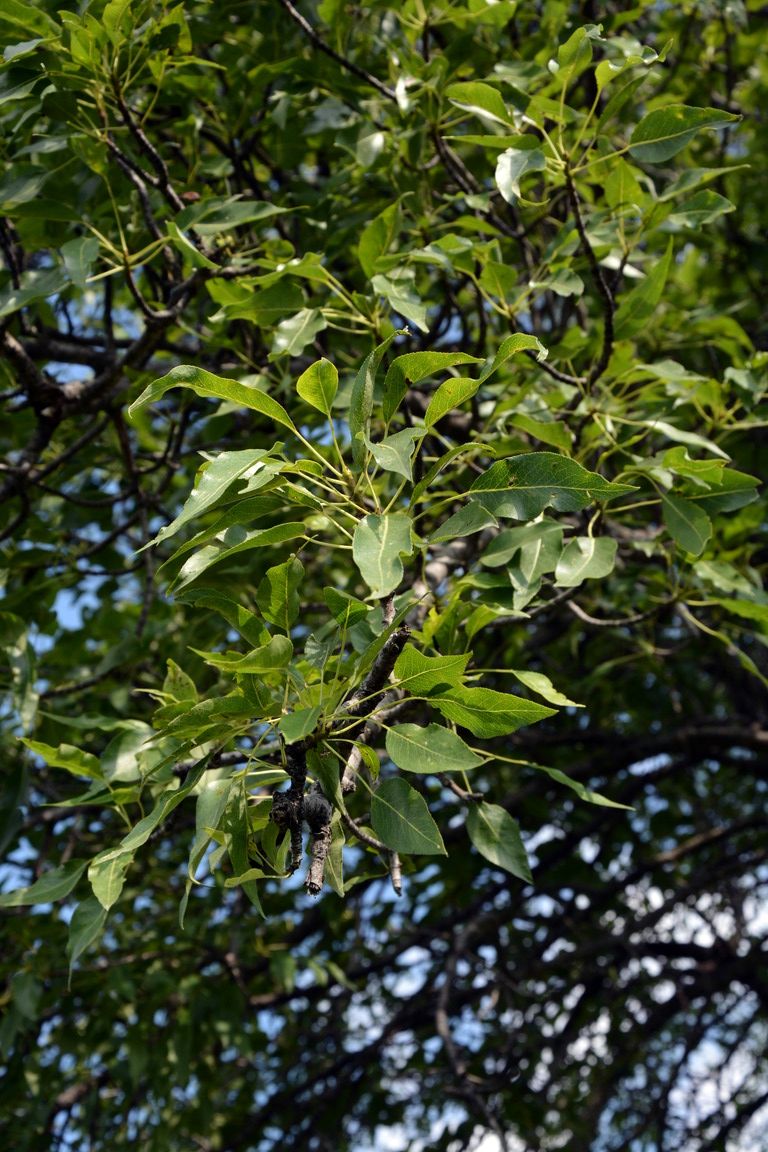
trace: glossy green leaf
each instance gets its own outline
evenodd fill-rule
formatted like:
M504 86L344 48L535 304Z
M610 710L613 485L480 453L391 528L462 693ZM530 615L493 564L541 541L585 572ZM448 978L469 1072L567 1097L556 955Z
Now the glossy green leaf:
M195 834L190 850L187 865L187 877L194 881L214 832L218 829L230 798L235 782L231 776L221 777L219 769L205 773L198 786L195 816Z
M536 146L527 149L513 148L506 149L498 158L495 173L496 185L504 200L513 205L520 203L527 205L533 202L523 197L520 187L521 179L530 172L539 172L546 168L546 159L542 150Z
M528 670L520 670L510 669L511 674L520 682L541 697L557 707L585 707L570 699L556 688L548 677L542 673Z
M99 253L99 241L94 237L83 237L66 242L60 249L65 268L70 279L78 288L84 289Z
M433 723L424 727L414 724L400 724L388 730L386 738L386 750L391 760L402 770L419 774L438 774L443 772L468 771L483 764L484 760L471 750L457 734L448 728Z
M544 573L554 571L561 553L563 532L562 525L550 520L542 520L522 527L502 530L493 538L480 556L480 563L487 567L500 567L517 558L517 565L526 579L532 580Z
M32 885L0 894L0 908L18 907L28 905L47 904L66 897L72 892L88 866L88 860L71 860L44 873Z
M656 164L668 160L693 140L697 132L706 128L718 128L738 120L739 116L719 109L693 107L680 104L670 104L646 114L633 131L630 144L630 153L638 160L644 163Z
M256 649L269 642L269 635L260 617L247 609L237 601L219 591L203 587L196 589L190 588L176 594L176 599L202 609L209 609L216 612L250 644Z
M530 766L545 774L558 783L572 790L582 801L598 806L631 811L631 806L620 803L590 789L560 770L535 764Z
M622 299L614 319L614 332L617 339L624 339L637 333L647 324L659 304L670 269L673 251L673 243L670 238L663 257L655 264L644 280Z
M293 645L287 636L275 635L267 643L251 652L244 654L229 652L222 653L208 652L192 649L208 664L230 674L263 674L287 666L293 653Z
M223 533L221 540L204 547L190 557L183 565L178 574L171 583L171 588L177 593L186 588L214 565L232 557L255 548L268 548L305 536L304 522L291 521L268 528L258 529L248 532L237 524Z
M367 616L370 610L370 606L345 592L330 587L323 589L323 596L327 605L337 621L343 627L348 628L352 627Z
M279 627L287 634L298 617L301 607L301 600L299 590L304 577L304 567L294 555L288 561L268 569L257 591L256 601L265 619Z
M365 457L365 441L370 437L370 424L374 402L374 391L378 369L383 357L397 334L393 333L366 356L356 376L353 386L348 417L354 463L356 467L360 468Z
M393 311L407 321L411 322L422 332L428 332L426 307L415 291L414 278L409 269L392 269L388 275L377 274L372 277L371 284L374 291L385 298Z
M327 321L320 310L303 308L294 315L283 320L275 327L271 352L272 358L283 355L298 356L304 348L314 340L317 335L327 327Z
M68 940L66 950L69 966L69 972L70 980L74 965L81 955L86 951L88 947L101 937L106 923L107 911L95 896L91 896L79 903L73 912L69 925Z
M256 388L216 376L211 373L192 365L179 365L164 376L153 381L129 407L128 414L132 419L143 408L161 399L170 390L181 387L189 389L198 396L214 398L261 413L278 424L293 430L294 425L281 405L270 396Z
M496 527L498 522L494 516L478 503L470 502L450 517L430 535L429 540L431 544L448 541L475 533L489 527Z
M85 777L96 780L104 780L104 774L98 757L69 744L61 744L55 747L40 741L22 738L21 742L34 753L42 757L49 766L56 768L62 768L76 776Z
M236 480L257 469L268 455L268 450L255 449L232 452L222 452L214 460L205 462L198 471L194 487L178 516L170 523L161 529L150 543L156 544L176 533L182 527L201 516L225 496Z
M89 864L88 875L94 895L104 909L108 911L118 900L124 886L126 873L134 857L133 851L116 849L110 849L98 856Z
M578 587L585 579L596 579L608 576L613 570L615 564L617 549L617 541L608 537L574 537L568 541L557 563L555 571L555 583L560 587Z
M281 718L278 724L278 728L286 744L291 744L303 739L312 733L316 729L318 721L322 713L322 706L316 706L296 710L288 713Z
M384 388L383 411L385 420L389 421L399 407L408 389L457 365L482 363L482 359L463 352L445 352L421 351L402 355L394 358L385 375ZM450 379L447 384L454 383ZM433 395L430 406L434 399Z
M418 429L408 428L389 436L377 443L367 442L367 446L378 466L384 470L403 476L407 481L412 481L413 464L412 459L416 442L424 434Z
M334 364L324 358L313 364L302 373L296 384L296 389L300 397L314 408L330 418L332 404L338 388L338 372Z
M438 690L461 686L471 654L443 656L426 656L411 644L407 644L396 660L393 671L401 688L412 695L426 695Z
M513 126L513 121L498 90L487 84L477 81L452 83L445 91L445 95L454 105L483 119L509 127Z
M511 733L526 725L535 723L549 716L555 715L555 710L515 696L485 688L462 688L439 696L431 696L430 701L447 719L470 731L479 738L488 739Z
M587 507L593 502L607 500L633 491L633 486L608 481L596 473L590 472L574 461L553 453L542 452L516 456L498 461L473 483L470 489L470 497L495 516L531 520L550 505L559 511L574 511Z
M51 269L47 270L33 270L22 273L18 287L11 285L0 290L0 319L17 312L32 302L45 299L58 294L67 286L68 278L63 269Z
M371 824L376 835L387 847L397 852L430 855L447 855L441 835L423 797L404 780L396 777L382 782L373 793L371 799Z
M503 807L484 801L470 806L467 816L467 829L471 840L476 849L490 862L526 882L531 883L533 879L527 855L517 823Z
M248 223L258 222L285 213L290 210L265 201L243 200L238 198L206 197L195 204L181 211L175 221L180 230L192 228L199 235L204 237L213 236Z
M206 765L204 759L193 769L189 773L181 786L167 791L160 795L152 811L140 820L122 840L120 845L122 849L133 851L145 843L156 827L163 822L166 818L194 789L204 773Z
M537 361L545 360L548 354L547 350L537 337L522 333L515 333L504 338L492 360L482 371L480 377L480 382L483 382L496 372L513 357L526 352L531 352L535 354Z
M424 417L425 425L430 428L451 411L475 395L479 387L479 382L466 378L455 378L443 382L431 398Z
M366 276L370 279L375 274L379 258L386 255L395 241L397 235L400 215L398 201L389 205L366 225L361 234L357 252L360 264Z
M339 896L343 898L344 894L343 853L345 842L345 836L340 812L334 811L331 823L331 843L326 862L324 877L330 888Z
M198 700L196 685L192 679L171 657L166 660L167 671L163 686L163 691L179 701L194 703Z
M353 541L353 559L373 596L381 598L396 590L403 577L404 569L401 555L410 555L413 549L411 538L411 520L404 512L379 515L369 514L359 521L355 529Z
M665 525L670 534L681 549L694 555L700 555L712 534L712 523L707 513L693 502L682 497L667 493L662 495L662 514Z

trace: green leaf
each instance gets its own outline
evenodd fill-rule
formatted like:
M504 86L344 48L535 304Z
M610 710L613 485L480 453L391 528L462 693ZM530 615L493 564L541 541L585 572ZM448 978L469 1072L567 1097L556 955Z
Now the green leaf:
M181 231L192 229L202 237L214 236L245 224L260 221L284 214L291 210L268 202L243 200L235 197L207 197L181 211L175 219L175 223Z
M679 547L690 554L700 555L712 534L712 523L706 512L688 499L668 493L662 495L662 514L665 526Z
M74 965L84 951L102 935L107 917L107 911L94 895L79 903L75 909L70 921L67 946L66 950L69 963L69 976L70 980Z
M379 258L386 255L395 241L399 227L399 202L395 201L369 222L362 231L357 251L360 264L366 276L369 280L374 276Z
M44 299L61 293L67 285L68 279L63 269L56 268L47 270L32 270L21 273L19 288L11 285L0 291L0 318L10 315L35 301Z
M60 249L65 268L70 279L78 288L85 289L88 277L99 254L99 240L93 237L82 237L66 242Z
M433 544L473 534L486 528L498 526L494 516L478 503L471 502L454 514L429 536L429 543Z
M479 738L488 739L513 732L522 727L556 714L555 710L515 696L485 688L462 688L443 695L430 697L430 703L434 704L446 718L470 731Z
M247 846L250 829L248 821L248 807L245 792L240 788L233 797L228 810L228 829L227 848L233 871L250 902L264 918L264 913L258 893L257 876L249 877L250 865Z
M438 827L430 814L425 799L404 780L396 777L382 782L372 794L371 803L371 824L376 835L387 847L397 852L430 855L447 855Z
M321 706L303 708L289 713L281 718L278 724L278 728L286 744L292 744L305 738L315 731L319 719L323 710Z
M359 470L365 458L365 441L370 437L370 422L373 409L376 377L380 363L388 348L398 333L393 333L368 354L358 372L353 385L348 417L354 464Z
M462 352L444 352L422 351L423 352L407 353L395 358L388 368L384 383L383 415L386 421L390 420L399 407L409 387L413 386L452 367L463 364L482 363L482 359Z
M561 525L551 520L544 520L520 527L504 530L491 540L480 556L480 563L488 567L497 567L508 564L517 553L521 553L518 563L519 568L528 579L534 579L545 572L554 571L561 552L563 529Z
M573 440L573 434L564 422L555 420L545 421L536 419L523 412L516 412L508 419L511 425L522 430L541 442L548 444L561 450L566 453L570 450Z
M584 707L584 705L576 703L555 688L550 679L542 673L510 669L511 674L524 685L556 707Z
M499 156L495 171L495 183L503 199L512 206L517 204L530 205L537 202L523 198L520 188L520 180L527 174L534 171L540 171L546 169L546 159L542 150L534 145L538 142L532 138L532 146L526 149L516 148L508 148Z
M307 752L307 764L309 773L320 785L327 799L331 800L339 810L346 811L344 800L341 790L341 776L339 760L336 756L324 749L310 748Z
M268 642L269 635L260 617L245 608L235 600L216 590L201 588L199 589L187 589L176 594L176 599L199 608L210 609L218 613L250 644L257 649Z
M554 453L541 452L515 456L496 462L471 485L469 496L495 516L531 520L540 514L549 505L560 511L577 511L594 502L611 499L635 490L631 485L609 482L597 474L588 471L574 461Z
M30 5L24 0L4 0L0 12L0 21L22 28L26 32L33 32L42 37L57 37L61 32L60 26L43 10Z
M443 382L430 399L424 418L426 427L431 428L448 413L475 395L479 387L479 382L466 378L454 378Z
M414 286L414 274L411 269L396 268L390 270L388 275L377 274L372 277L371 286L374 292L384 297L394 312L411 322L424 333L428 331L426 320L426 307L416 294Z
M334 364L323 358L314 363L302 373L297 382L296 389L299 396L308 404L330 419L332 404L338 388L338 372Z
M676 227L683 227L693 229L697 229L709 223L723 215L735 211L736 206L726 198L710 190L701 190L683 203L680 208L670 214L667 218L667 223Z
M194 704L198 698L196 686L192 679L173 659L169 658L166 660L167 672L163 685L163 691L179 702L188 702Z
M471 653L456 655L430 657L423 654L411 644L407 644L396 660L393 671L400 687L412 695L426 695L438 689L443 690L453 687L461 687Z
M341 815L340 811L334 811L331 823L331 844L326 861L325 878L329 885L336 894L343 898L344 894L343 863L343 850L345 842L345 836L341 821Z
M262 613L267 620L279 627L287 634L298 617L301 607L301 601L298 591L304 577L304 567L296 557L292 556L288 561L268 569L257 590L256 601Z
M214 460L205 462L197 472L194 487L178 516L170 523L159 531L150 544L156 544L168 538L189 522L198 518L223 498L236 480L256 471L269 454L269 450L256 449L220 453Z
M99 780L104 780L104 774L98 757L69 744L64 743L54 747L45 743L21 737L21 743L38 755L51 767L64 769L76 776Z
M110 849L98 855L91 863L88 869L88 877L95 896L103 908L107 911L116 903L123 889L127 870L133 859L134 852L117 849Z
M190 771L181 787L166 790L160 795L152 811L146 816L141 819L121 841L121 848L128 850L134 850L144 844L149 838L152 833L165 819L186 797L195 787L201 778L206 767L207 757Z
M614 332L616 339L624 339L634 335L645 327L659 304L671 265L673 249L673 242L670 238L664 255L642 282L624 297L614 319Z
M224 532L221 540L205 547L191 556L183 565L178 574L171 583L170 587L176 594L197 579L212 566L241 553L256 548L265 548L290 541L305 535L304 522L290 521L267 528L254 530L249 533L238 524Z
M433 723L425 727L414 724L401 724L389 729L386 736L386 749L389 757L400 769L419 774L438 774L443 772L466 771L482 765L485 761L468 747L458 735L448 728Z
M156 750L150 750L149 743L154 735L153 729L141 720L124 721L123 730L118 732L108 744L101 756L101 765L104 777L111 782L137 781L151 765L148 761L156 754Z
M527 855L520 833L518 824L505 809L497 805L484 802L470 806L467 816L467 828L470 839L475 847L487 860L529 884L533 880Z
M198 787L195 818L195 834L190 851L187 866L187 875L190 880L194 881L214 832L218 829L227 806L235 782L231 776L220 777L220 768L210 772L205 773Z
M281 355L298 356L308 344L312 342L317 334L327 328L327 322L320 310L304 308L292 316L281 321L274 330L271 353L273 359Z
M179 365L164 376L153 381L128 408L128 416L132 419L140 409L162 398L169 390L180 387L187 388L199 396L214 398L261 413L276 423L295 431L294 425L281 405L270 396L256 388L222 378L192 365Z
M544 773L557 782L569 788L584 801L599 806L631 811L633 807L612 800L589 789L560 770L532 763L530 766Z
M606 537L575 537L568 541L557 563L555 571L555 583L560 587L576 587L586 579L594 579L606 577L612 572L615 564L617 548L616 540Z
M412 481L412 458L415 441L423 436L423 432L416 428L407 428L392 435L375 444L367 440L367 446L379 467L384 470L403 476L407 481Z
M634 158L644 163L657 164L669 159L690 143L698 131L707 128L718 128L738 120L740 116L717 109L695 107L678 104L671 104L653 111L644 116L632 133L630 151Z
M724 470L718 483L710 482L709 491L704 493L689 493L688 500L702 509L709 515L716 515L726 512L733 511L751 503L757 499L756 488L760 482L753 476L729 468Z
M537 337L521 333L516 333L504 338L492 360L482 371L480 377L480 383L484 382L514 356L527 351L536 353L536 360L542 361L548 356L547 350Z
M0 899L0 907L5 908L50 903L68 896L75 887L88 866L88 860L71 860L65 864L44 873L32 885L1 894Z
M514 122L498 90L485 83L474 81L452 83L446 88L445 93L450 102L465 111L472 113L485 120L489 120L507 127L514 127Z
M352 627L367 616L370 610L370 606L345 592L329 587L323 589L323 596L327 605L339 624L347 629Z
M397 512L381 515L369 514L359 521L355 529L353 540L353 558L364 580L375 597L381 598L395 591L403 577L404 569L401 554L411 555L413 549L410 518L406 513Z
M224 653L208 652L192 649L198 655L208 664L230 674L262 674L288 666L293 653L293 645L287 636L275 635L266 644L246 654L228 652Z

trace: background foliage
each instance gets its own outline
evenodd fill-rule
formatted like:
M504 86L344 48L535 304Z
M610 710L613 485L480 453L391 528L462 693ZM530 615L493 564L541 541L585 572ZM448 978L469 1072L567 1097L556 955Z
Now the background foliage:
M764 499L758 486L765 447L765 17L758 3L607 4L465 0L451 4L132 3L3 3L0 20L2 402L3 680L3 1021L0 1027L0 1114L16 1148L268 1149L461 1148L652 1150L758 1149L767 1135L764 798L768 739ZM275 788L283 802L284 839L270 813Z

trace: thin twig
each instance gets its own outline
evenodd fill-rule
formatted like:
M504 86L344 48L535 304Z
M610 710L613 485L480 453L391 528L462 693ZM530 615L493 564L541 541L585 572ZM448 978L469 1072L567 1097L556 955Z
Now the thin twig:
M583 218L580 203L570 170L566 168L565 177L569 200L574 213L576 228L584 254L590 267L595 284L603 302L604 325L602 346L600 355L587 376L586 387L590 390L607 368L613 350L615 302L609 286L589 240Z
M397 103L397 97L395 91L388 87L367 71L337 52L327 44L311 25L301 14L289 0L279 0L280 4L294 21L304 32L318 50L323 52L343 68L355 75L373 87L388 99Z

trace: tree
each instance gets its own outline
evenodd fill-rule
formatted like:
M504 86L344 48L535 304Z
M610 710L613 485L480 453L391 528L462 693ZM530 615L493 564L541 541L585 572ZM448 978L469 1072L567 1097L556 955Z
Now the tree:
M759 488L766 409L764 194L765 21L758 4L421 3L102 3L78 6L3 4L2 331L4 597L0 619L8 702L4 712L2 1113L15 1148L269 1149L466 1148L635 1150L757 1149L768 1128L764 941L766 743L765 501Z

